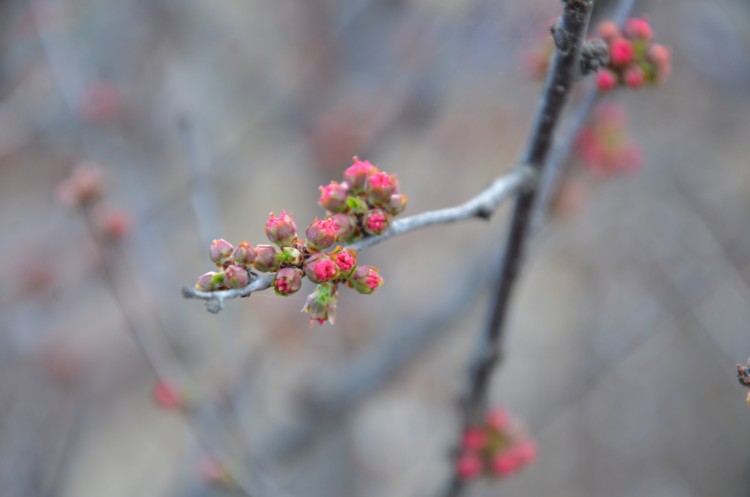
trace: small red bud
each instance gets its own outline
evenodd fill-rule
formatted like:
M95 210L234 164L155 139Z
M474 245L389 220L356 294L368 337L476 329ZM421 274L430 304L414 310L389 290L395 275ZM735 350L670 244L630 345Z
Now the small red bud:
M292 217L283 210L281 216L275 217L273 213L270 214L270 217L265 226L265 232L270 241L281 247L290 245L295 239L297 235L297 227Z
M649 23L645 18L631 18L626 21L624 31L629 38L639 40L650 41L653 37L653 32Z
M514 451L520 465L523 466L527 465L535 461L537 457L537 447L536 443L532 440L523 440L514 447Z
M499 432L502 432L508 429L509 425L510 425L511 417L507 410L500 408L495 408L490 411L487 415L486 420L486 425L495 430Z
M236 246L232 255L233 260L235 264L240 266L247 267L251 266L257 256L254 249L250 243L246 241L242 241Z
M340 272L339 268L327 253L317 253L312 256L305 262L304 269L305 274L313 283L323 283L334 280L339 277Z
M155 383L152 392L152 397L155 403L160 407L167 409L180 409L184 407L184 398L182 392L173 384L164 380L160 380Z
M369 234L375 236L382 234L389 228L389 216L383 209L372 209L366 213L363 219L364 230Z
M493 458L491 462L491 469L494 474L502 477L507 476L515 472L519 469L519 462L513 451L504 451Z
M336 241L340 243L347 243L351 241L355 238L357 230L357 220L356 216L345 214L336 214L330 217L337 225L338 229Z
M333 213L339 213L344 211L347 207L346 200L348 196L348 189L346 184L343 184L332 181L329 185L319 187L321 194L319 201L320 206Z
M361 161L356 155L353 159L353 163L350 167L346 169L343 175L346 184L352 192L356 193L364 190L366 181L369 176L379 171L377 167L373 166L369 161Z
M621 37L611 40L609 47L610 51L610 59L613 65L621 67L626 66L632 62L635 56L635 50L631 41Z
M400 194L393 194L390 198L388 204L386 205L386 209L388 213L394 216L400 214L405 210L408 200L406 195Z
M372 266L362 265L357 267L352 275L347 281L348 286L363 294L370 294L372 293L383 284L383 280L378 271L378 269Z
M616 74L608 69L602 68L597 72L596 77L596 81L597 87L599 91L607 91L611 90L615 88L618 82L618 78Z
M629 86L633 88L639 88L643 86L645 82L645 74L643 70L639 65L634 64L627 68L623 76L624 82Z
M353 273L357 263L357 254L356 250L350 248L344 249L343 247L339 247L330 255L340 270L340 277L343 279L347 278Z
M306 236L308 240L308 247L316 251L322 250L332 246L336 241L339 228L338 224L331 218L320 220L316 218L308 227L306 230Z
M231 259L234 247L224 239L214 239L210 248L210 259L219 266L226 264Z
M610 21L604 21L599 25L598 30L599 35L606 41L609 41L621 35L618 26L614 22Z
M275 272L278 267L277 252L275 247L271 245L257 245L255 248L256 257L252 267L261 272Z
M368 201L371 205L378 206L382 206L388 203L391 196L398 191L398 182L395 175L390 175L384 172L376 172L367 178L365 186Z
M481 428L471 427L464 432L462 439L462 448L466 451L479 451L485 446L487 439L485 432Z
M301 287L303 274L302 270L295 268L288 267L280 269L277 273L273 283L275 292L278 295L283 296L287 296L297 292Z
M456 463L456 470L460 478L466 481L474 479L481 474L483 470L481 459L477 453L467 451L460 455Z
M59 184L56 191L58 199L61 203L71 206L79 206L87 203L95 199L101 195L102 189L102 172L100 168L92 163L82 163L75 167L70 176Z
M248 271L243 267L236 265L229 265L225 270L225 284L230 288L234 289L243 287L247 285L249 281Z

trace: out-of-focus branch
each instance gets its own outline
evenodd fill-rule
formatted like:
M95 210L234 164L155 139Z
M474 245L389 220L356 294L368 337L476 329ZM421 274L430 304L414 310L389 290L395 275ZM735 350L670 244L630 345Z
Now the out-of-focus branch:
M469 375L461 401L461 423L463 430L478 423L486 408L488 390L494 368L500 359L502 340L505 333L508 307L516 279L522 265L537 194L535 187L520 193L516 200L493 294L494 298L487 325L482 334L474 357L470 366ZM553 143L554 133L576 77L582 41L586 33L593 5L593 0L566 0L564 4L563 15L553 30L556 49L526 150L523 155L523 161L542 176ZM444 492L445 497L455 497L461 494L465 484L455 469L451 479Z
M404 234L433 225L451 223L476 218L488 219L504 200L523 190L533 187L536 177L533 169L523 164L506 174L495 179L492 184L464 203L452 207L426 212L394 221L390 228L381 235L364 239L347 247L362 250L378 244L395 236ZM255 275L249 284L241 288L211 292L206 292L187 287L182 289L183 297L206 300L209 312L218 313L226 300L248 296L254 292L270 288L276 274Z

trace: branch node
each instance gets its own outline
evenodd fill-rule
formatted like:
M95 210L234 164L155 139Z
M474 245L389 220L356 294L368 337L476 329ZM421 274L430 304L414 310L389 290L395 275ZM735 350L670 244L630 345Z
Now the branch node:
M595 39L593 40L588 40L583 42L581 51L580 68L581 74L585 75L596 72L602 67L609 63L609 50L607 44L602 40Z
M206 301L206 307L209 312L213 314L217 314L223 309L223 304L221 299L215 298L217 299L211 299Z

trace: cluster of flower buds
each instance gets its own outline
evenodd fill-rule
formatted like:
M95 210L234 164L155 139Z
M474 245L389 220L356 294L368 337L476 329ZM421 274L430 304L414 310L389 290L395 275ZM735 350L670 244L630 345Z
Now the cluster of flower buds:
M653 43L653 32L648 20L644 18L630 18L626 22L622 30L614 22L606 21L599 26L598 33L607 44L609 49L609 64L598 71L596 76L597 86L600 91L608 91L623 85L634 88L639 88L645 85L662 83L668 78L671 72L671 50L664 45Z
M58 201L65 205L87 210L91 213L94 226L103 237L115 240L123 238L130 231L130 218L126 211L111 208L103 199L103 175L101 169L96 164L84 162L76 166L68 177L59 184L56 192Z
M625 111L620 107L609 102L598 106L593 115L590 123L580 131L576 141L576 151L586 166L597 174L607 176L618 173L636 170L641 166L642 159L641 150L627 132Z
M356 250L344 247L349 243L368 236L378 236L388 229L392 217L402 212L406 207L407 198L398 192L398 183L395 176L381 171L368 161L362 161L355 157L354 162L344 173L344 181L320 187L321 195L318 203L328 211L324 219L316 219L305 229L305 241L298 237L296 223L285 210L278 217L272 213L265 226L265 233L273 245L252 245L244 240L235 246L222 239L214 240L210 248L210 258L220 269L201 275L194 287L202 292L242 288L250 282L252 271L276 273L273 284L276 295L287 296L297 292L300 288L304 276L318 286L309 296L303 309L310 317L311 323L334 322L339 285L343 284L363 294L372 294L383 282L377 268L359 264Z
M464 432L459 456L456 463L457 474L464 480L472 480L482 475L493 478L505 478L515 474L535 460L537 456L537 450L536 443L526 435L519 423L514 420L506 410L498 408L492 410L488 413L484 422L481 426L471 427Z

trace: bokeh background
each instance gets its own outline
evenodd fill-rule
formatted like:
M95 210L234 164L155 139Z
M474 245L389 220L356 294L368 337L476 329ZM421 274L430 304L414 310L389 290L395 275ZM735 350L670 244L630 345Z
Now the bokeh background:
M217 496L242 494L210 481L219 460L258 497L431 496L445 486L457 424L455 402L484 316L487 268L494 265L508 212L502 208L490 222L473 221L416 232L363 252L362 259L380 267L387 283L374 297L344 292L335 326L309 329L302 308L306 292L284 299L265 293L230 303L218 317L179 293L210 267L207 244L214 238L262 243L266 214L288 209L301 227L320 214L317 186L338 178L355 154L398 174L411 214L464 201L510 167L525 142L542 83L530 79L524 54L540 40L560 1L420 0L61 0L38 2L7 0L0 5L0 269L0 496L11 497ZM635 14L648 13L660 41L673 47L674 74L663 88L620 92L612 98L628 110L630 132L643 148L643 167L634 174L594 177L571 161L577 188L535 237L513 304L505 358L492 387L493 401L522 419L539 445L539 461L509 481L472 485L473 496L750 496L750 412L735 378L735 365L750 356L750 5L744 0L652 0L639 2ZM129 229L121 241L97 245L81 214L59 204L56 188L80 162L97 163L103 172L106 204L127 212ZM193 407L188 414L158 408L151 397L156 375L143 354L146 349L163 377L186 393ZM617 3L598 1L598 17Z

